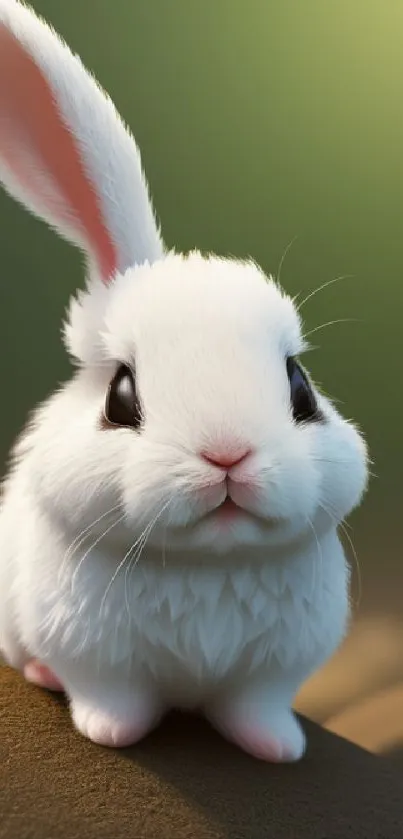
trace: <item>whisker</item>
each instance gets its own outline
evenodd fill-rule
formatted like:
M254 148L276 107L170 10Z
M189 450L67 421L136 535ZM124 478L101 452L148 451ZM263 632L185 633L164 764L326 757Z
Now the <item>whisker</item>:
M106 603L107 596L111 588L121 569L126 562L133 548L133 545L126 553L123 558L118 565L113 574L107 586L101 601L100 609L101 616ZM129 616L130 616L129 605L126 598L126 603Z
M114 580L126 561L129 559L125 572L124 587L124 591L126 610L130 620L130 606L128 596L128 575L138 551L138 546L143 544L144 538L146 542L154 523L154 519L151 523L148 523L136 541L131 545L130 549L126 552L125 556L120 564L111 581L108 588L112 585ZM103 599L105 599L108 591L106 591ZM135 551L134 556L131 556L133 551ZM101 608L102 610L102 603Z
M342 318L338 319L335 319L322 324L312 329L306 333L302 336L304 340L313 334L323 329L332 325L344 323L362 323L362 320L355 318Z
M171 499L169 499L166 503L146 526L135 542L126 553L114 572L109 582L101 601L100 608L100 614L102 614L106 604L107 597L117 577L135 548L140 545L140 556L153 527L168 505ZM130 619L130 608L128 600L127 586L129 569L131 569L133 557L129 561L125 574L125 603L129 617ZM137 564L139 557L138 557L133 568ZM138 552L137 550L135 556L136 556Z
M156 522L151 522L147 527L147 528L142 534L138 541L135 544L132 549L136 548L133 555L130 558L125 574L125 590L127 593L127 581L130 576L132 572L137 566L138 562L145 547L149 536L155 523ZM126 606L129 605L127 600Z
M312 456L310 459L314 462L321 463L327 463L345 465L351 465L352 460L348 459L330 458L325 458Z
M357 552L354 545L351 537L348 531L344 522L341 522L339 526L347 540L351 549L353 556L357 574L357 586L358 590L357 595L357 600L355 604L356 609L361 605L363 591L362 576Z
M283 267L284 262L293 244L294 244L298 237L296 234L290 241L287 245L281 257L277 272L276 279L277 284L280 285L281 276L281 272Z
M70 585L73 594L77 576L82 565L86 558L97 544L119 523L126 517L123 514L118 518L102 532L88 549L81 558L72 575ZM49 642L52 634L52 621L49 619L52 617L52 613L46 615L41 623L44 632L48 631L44 639L45 644ZM122 505L116 505L116 507L112 508L102 515L97 518L89 527L85 528L85 532L92 528L95 524ZM77 604L78 611L81 610L82 604ZM59 570L58 578L60 582L61 575ZM62 568L65 564L65 557L62 564ZM78 542L75 549L78 549ZM75 541L77 542L77 537ZM47 629L47 624L49 625Z
M322 504L320 505L324 512L332 518L336 526L340 529L347 540L351 549L357 574L357 582L358 590L356 603L354 604L357 609L361 603L363 590L362 581L362 577L357 552L347 527L351 530L351 525L344 521L339 521L333 514L331 508Z
M71 583L71 589L73 593L74 588L78 574L85 560L89 555L92 551L111 530L118 524L126 518L124 513L119 517L104 531L100 534L85 552L81 558L78 564L73 573Z
M326 502L326 506L323 502L319 505L322 510L332 519L336 527L340 527L339 526L342 522L336 510L332 506L329 502ZM347 521L343 520L343 526L347 528L347 527L351 529L352 527Z
M307 294L298 305L297 310L300 311L304 305L318 293L337 282L341 281L345 279L353 279L355 275L345 274L329 280Z
M153 519L146 528L147 532L143 531L143 536L145 532L145 535L143 539L144 544L141 545L137 550L135 554L131 559L128 571L129 571L130 575L137 565L146 542L151 532L157 521L163 513L171 503L173 499L172 500L172 496L164 505L157 515Z
M85 540L86 537L98 523L111 514L121 508L121 503L118 503L98 517L82 530L73 540L70 544L65 553L62 561L59 573L59 580L61 579L67 560L74 555L74 554Z
M321 574L323 570L323 557L321 545L314 526L312 521L307 517L307 521L314 535L315 540L317 545L317 553ZM312 587L311 598L315 590L316 584L316 573L315 564L313 566Z
M351 461L347 460L331 459L317 458L313 457L312 459L314 462L327 464L346 465L348 466L351 465ZM371 470L368 470L368 476L374 479L378 479L380 477L376 473Z

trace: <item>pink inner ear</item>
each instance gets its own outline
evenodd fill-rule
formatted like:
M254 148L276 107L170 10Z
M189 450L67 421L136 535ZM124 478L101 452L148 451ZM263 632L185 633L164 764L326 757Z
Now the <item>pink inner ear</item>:
M27 201L38 215L46 213L48 217L60 230L84 236L89 250L95 258L104 282L108 282L117 269L117 253L102 216L95 190L84 168L77 145L72 134L62 120L50 87L32 58L4 25L0 23L0 156L12 174L14 180L25 192Z

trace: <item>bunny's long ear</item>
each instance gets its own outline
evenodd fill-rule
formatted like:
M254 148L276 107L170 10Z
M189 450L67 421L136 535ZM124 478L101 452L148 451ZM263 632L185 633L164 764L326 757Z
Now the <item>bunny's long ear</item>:
M106 284L119 271L146 260L152 262L163 254L163 246L150 201L137 147L111 101L59 37L28 8L15 0L0 0L0 180L9 193L21 202L32 212L45 220L62 235L85 251L90 262Z

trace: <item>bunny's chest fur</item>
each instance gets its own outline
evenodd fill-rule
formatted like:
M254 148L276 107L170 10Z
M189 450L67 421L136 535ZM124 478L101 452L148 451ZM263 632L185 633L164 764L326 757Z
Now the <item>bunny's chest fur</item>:
M295 662L312 661L334 647L343 632L346 616L346 569L344 561L329 563L326 574L318 565L316 557L306 557L300 561L251 564L229 570L225 568L136 568L132 575L116 577L105 598L107 579L98 574L93 578L91 587L83 578L79 583L74 613L68 606L64 614L58 602L57 617L50 634L69 652L72 648L85 654L92 649L102 665L147 670L175 700L175 686L186 686L189 698L198 685L214 684L225 677L253 671L273 659L282 667L292 667Z

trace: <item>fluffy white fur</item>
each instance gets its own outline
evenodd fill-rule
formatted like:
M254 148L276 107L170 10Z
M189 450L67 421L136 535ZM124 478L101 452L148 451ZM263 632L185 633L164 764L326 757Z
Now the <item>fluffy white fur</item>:
M348 623L348 569L336 527L361 499L367 480L366 447L356 428L341 418L327 398L316 394L325 421L299 425L293 422L285 358L304 351L299 317L290 299L253 264L193 254L164 254L135 145L111 104L57 36L16 0L0 0L0 38L9 32L32 58L52 92L55 106L80 154L116 253L116 268L112 279L96 271L97 245L82 232L82 216L71 226L61 169L52 168L52 201L47 190L46 143L41 147L32 115L25 118L23 97L15 124L9 94L0 98L0 125L6 108L7 132L0 135L0 176L11 193L87 251L92 268L86 289L72 301L65 329L66 345L79 366L74 378L37 411L17 446L0 513L0 648L11 665L22 670L34 658L47 665L67 690L76 727L93 741L122 746L143 736L170 706L202 709L224 734L260 758L293 761L304 753L304 736L290 709L299 686L339 645ZM141 434L129 429L103 429L101 423L107 388L119 361L134 366L145 419ZM225 476L222 469L203 459L199 452L224 446L252 452ZM230 522L214 515L228 490L243 512ZM15 153L11 163L3 144L15 129ZM31 163L35 174L27 193L22 174ZM0 77L9 66L0 59Z

